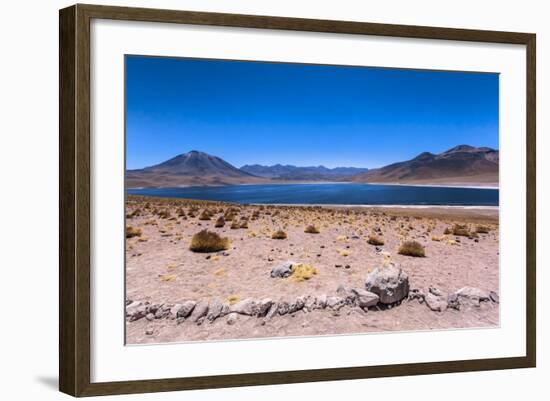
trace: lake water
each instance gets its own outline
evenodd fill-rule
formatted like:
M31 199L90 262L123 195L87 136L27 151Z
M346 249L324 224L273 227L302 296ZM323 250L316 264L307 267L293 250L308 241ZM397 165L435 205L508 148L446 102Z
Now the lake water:
M499 189L462 188L407 186L365 184L331 183L319 184L290 184L268 185L237 185L213 187L148 188L127 189L128 194L176 198L182 198L230 202L246 204L307 204L330 205L439 205L484 206L499 206Z

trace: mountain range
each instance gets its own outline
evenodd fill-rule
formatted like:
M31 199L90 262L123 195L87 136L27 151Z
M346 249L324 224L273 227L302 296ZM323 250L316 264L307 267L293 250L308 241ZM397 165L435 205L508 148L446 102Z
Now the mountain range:
M363 173L368 171L368 168L345 167L328 168L324 166L317 166L301 167L290 165L284 165L278 164L270 166L266 166L256 164L252 165L244 165L239 169L256 176L260 177L284 180L329 180L334 179L339 180L344 177L349 177Z
M172 187L194 185L222 185L328 181L410 184L498 185L499 151L491 148L460 145L439 154L424 152L412 159L388 165L384 167L370 170L365 168L345 167L328 168L323 166L302 167L278 164L270 166L256 164L243 166L239 169L220 158L195 150L182 154L156 165L126 172L126 184L128 188L143 187Z
M424 152L410 160L391 164L381 168L370 170L364 174L360 174L352 178L352 182L389 183L430 184L478 185L482 184L497 186L499 178L499 151L486 147L475 147L467 145L460 145L438 154Z

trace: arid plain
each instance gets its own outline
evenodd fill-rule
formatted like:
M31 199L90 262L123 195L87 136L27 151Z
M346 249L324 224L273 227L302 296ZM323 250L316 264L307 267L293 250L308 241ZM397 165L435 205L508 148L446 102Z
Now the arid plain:
M269 337L342 334L390 331L431 330L499 326L499 239L498 208L427 207L423 208L379 207L319 207L252 205L148 197L128 196L126 204L126 298L127 344L136 344ZM396 283L402 286L383 291L368 282L390 272L397 272Z

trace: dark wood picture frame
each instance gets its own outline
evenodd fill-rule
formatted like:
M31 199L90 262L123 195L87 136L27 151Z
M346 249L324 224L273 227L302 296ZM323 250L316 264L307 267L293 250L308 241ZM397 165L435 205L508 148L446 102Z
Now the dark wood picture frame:
M79 4L60 10L59 18L60 97L59 110L60 138L59 203L60 233L59 242L60 269L59 306L59 391L75 396L86 396L213 388L397 376L534 367L536 363L536 269L535 262L536 240L536 155L535 122L536 118L535 89L536 60L535 56L536 34L381 24L244 15L86 5ZM90 376L90 172L90 22L93 18L235 27L399 37L514 44L526 45L527 135L527 160L526 295L526 356L519 357L421 363L258 373L132 381L91 383Z

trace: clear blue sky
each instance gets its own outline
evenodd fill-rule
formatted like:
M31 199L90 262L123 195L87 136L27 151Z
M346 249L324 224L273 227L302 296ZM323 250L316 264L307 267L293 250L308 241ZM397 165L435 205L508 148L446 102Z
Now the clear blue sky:
M131 56L126 56L126 114L127 168L132 169L153 165L190 150L200 150L220 157L238 167L247 164L282 164L368 167L372 168L411 158L424 151L438 153L459 144L498 148L498 74L426 71L354 67Z

